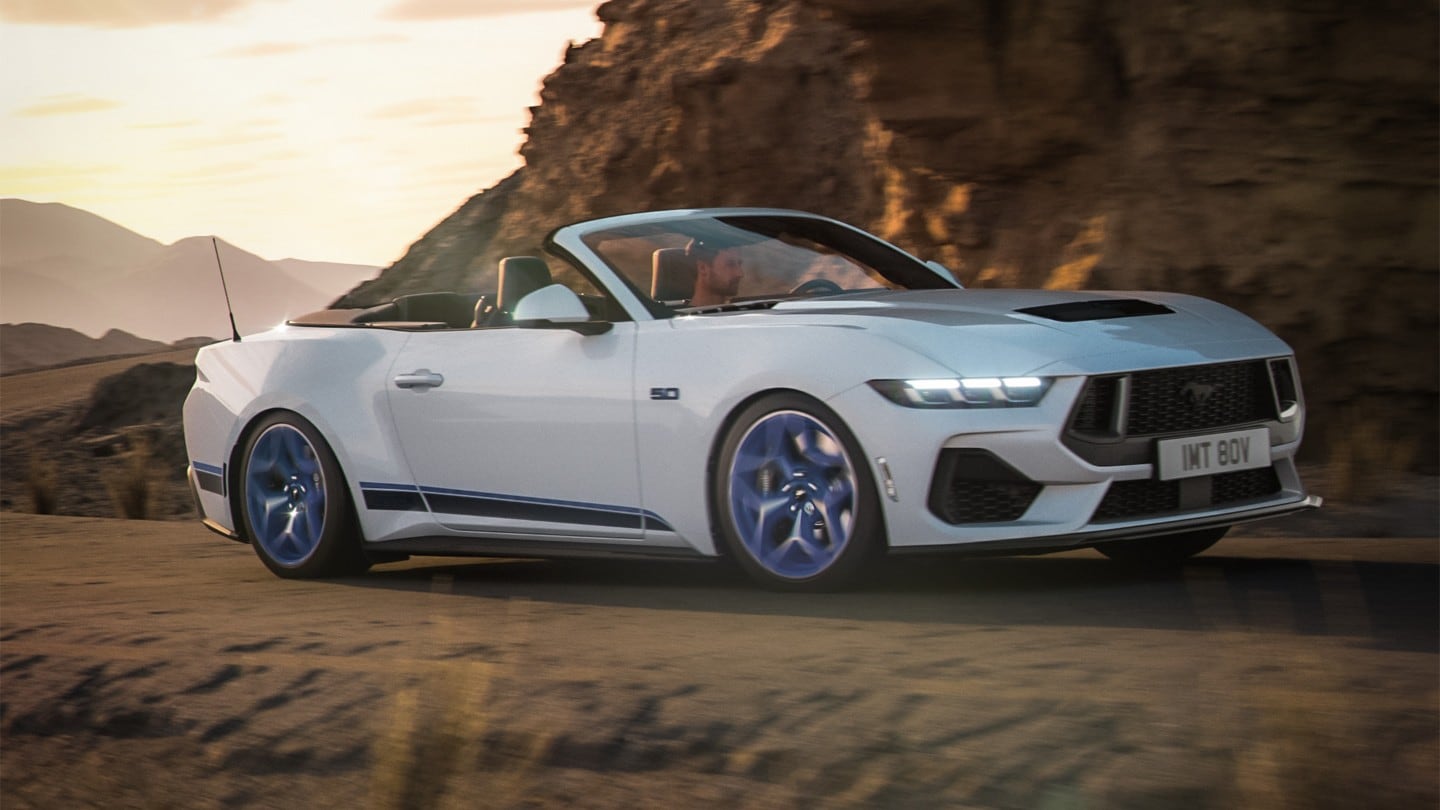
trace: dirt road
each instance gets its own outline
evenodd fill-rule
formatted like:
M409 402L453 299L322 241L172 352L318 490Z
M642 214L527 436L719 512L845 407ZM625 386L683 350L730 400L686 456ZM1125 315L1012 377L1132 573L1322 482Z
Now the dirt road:
M767 594L712 566L510 561L421 560L378 568L365 578L293 583L271 577L248 550L191 525L5 514L0 516L0 775L4 807L909 807L1115 808L1341 806L1436 807L1440 756L1440 586L1436 540L1302 540L1231 538L1171 577L1128 573L1089 551L1048 557L890 564L860 593L807 596Z

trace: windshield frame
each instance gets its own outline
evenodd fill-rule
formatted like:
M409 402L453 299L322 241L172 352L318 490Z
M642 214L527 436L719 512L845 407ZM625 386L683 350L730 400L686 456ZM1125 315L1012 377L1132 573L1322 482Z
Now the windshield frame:
M871 293L881 290L959 289L959 284L907 252L860 229L837 220L803 212L780 209L695 209L632 214L586 221L557 229L546 238L546 249L588 268L639 318L666 318L678 315L767 308L779 302L811 296L782 294L740 296L724 305L699 308L676 308L651 298L641 286L634 266L627 272L605 248L605 243L619 239L639 239L649 236L664 237L674 244L676 240L742 234L755 244L787 237L809 240L857 265L857 269L874 271L882 281L881 286L862 288Z

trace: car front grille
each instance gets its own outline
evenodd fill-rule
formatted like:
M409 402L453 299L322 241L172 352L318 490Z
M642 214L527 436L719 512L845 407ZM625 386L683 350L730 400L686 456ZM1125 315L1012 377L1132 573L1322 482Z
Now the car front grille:
M1131 374L1100 377L1090 380L1072 416L1070 428L1073 432L1090 435L1121 431L1128 436L1142 436L1212 429L1278 418L1276 399L1267 362L1262 360L1135 372Z
M1255 421L1276 418L1274 398L1265 361L1258 361L1152 371L1132 375L1127 431L1131 435L1148 435L1184 431L1202 430Z
M1297 380L1291 358L1259 360L1132 372L1090 377L1072 409L1062 441L1072 452L1093 465L1107 467L1154 463L1154 440L1168 436L1244 427L1293 419L1302 407Z
M1165 481L1150 479L1114 482L1092 517L1092 523L1136 519L1163 514L1225 506L1275 495L1281 491L1281 485L1275 469L1268 467L1195 478Z

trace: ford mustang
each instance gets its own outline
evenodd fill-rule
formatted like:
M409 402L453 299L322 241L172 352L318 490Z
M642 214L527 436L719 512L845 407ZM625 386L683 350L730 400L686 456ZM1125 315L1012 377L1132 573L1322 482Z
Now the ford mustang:
M350 574L413 555L602 556L732 560L763 585L785 589L827 589L853 582L880 554L1045 552L1093 547L1114 560L1172 565L1215 544L1231 525L1316 507L1296 471L1306 411L1293 350L1262 326L1222 304L1177 293L964 289L949 271L842 222L811 214L773 209L705 209L620 215L560 227L532 255L503 258L492 290L411 294L361 309L334 309L302 316L270 331L203 347L183 414L191 485L206 527L252 546L268 569L285 578Z

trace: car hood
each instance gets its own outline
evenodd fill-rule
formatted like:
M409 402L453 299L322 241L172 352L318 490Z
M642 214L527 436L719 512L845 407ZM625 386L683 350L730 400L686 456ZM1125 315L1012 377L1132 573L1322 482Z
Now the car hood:
M831 325L867 329L910 348L963 375L1047 374L1051 375L1108 373L1149 367L1190 365L1289 354L1290 348L1259 323L1228 307L1199 297L1171 293L1022 290L941 290L927 291L856 293L781 302L770 313Z

